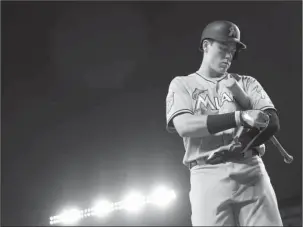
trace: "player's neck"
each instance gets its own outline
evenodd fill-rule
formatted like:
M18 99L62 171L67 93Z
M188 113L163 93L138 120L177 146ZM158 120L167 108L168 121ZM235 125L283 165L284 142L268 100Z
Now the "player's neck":
M212 69L206 64L202 62L202 63L198 71L197 71L199 74L204 76L205 77L212 79L217 79L225 75L221 73L219 73L217 72Z

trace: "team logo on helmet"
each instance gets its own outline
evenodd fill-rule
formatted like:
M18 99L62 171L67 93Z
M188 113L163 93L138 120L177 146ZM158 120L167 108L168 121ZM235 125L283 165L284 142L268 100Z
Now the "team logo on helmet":
M234 26L232 26L229 28L229 32L228 36L233 37L237 37L237 32Z

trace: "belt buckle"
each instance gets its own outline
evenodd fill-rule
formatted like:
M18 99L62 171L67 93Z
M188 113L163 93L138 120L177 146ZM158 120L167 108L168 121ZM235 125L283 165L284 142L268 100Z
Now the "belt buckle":
M199 165L208 164L207 160L207 156L203 156L205 157L201 157L195 160L190 162L189 164L189 168L192 169L194 166Z
M193 160L195 161L191 161L189 164L189 169L191 169L195 166L199 164L198 163L197 160Z
M227 155L229 151L225 150L223 151L221 151L217 153L212 157L209 159L210 158L205 158L205 163L213 165L218 164L225 163L227 162L227 158L226 155Z

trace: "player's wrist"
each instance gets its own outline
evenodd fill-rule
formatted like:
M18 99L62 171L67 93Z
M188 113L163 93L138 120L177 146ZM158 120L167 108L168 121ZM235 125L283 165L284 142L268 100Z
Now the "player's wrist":
M207 125L208 131L210 134L214 134L220 132L233 128L237 127L236 121L235 118L235 112L230 112L232 113L228 113L213 115L208 115L207 120Z

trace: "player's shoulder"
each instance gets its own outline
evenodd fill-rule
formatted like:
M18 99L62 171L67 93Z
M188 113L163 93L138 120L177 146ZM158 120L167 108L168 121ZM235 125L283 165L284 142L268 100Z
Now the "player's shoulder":
M242 80L244 82L251 82L256 81L256 77L255 79L253 76L245 74L233 73L229 73L230 75L234 77L237 81L241 81Z
M185 85L189 83L193 80L195 79L195 73L192 73L190 74L178 76L176 76L171 80L171 84L174 84Z

